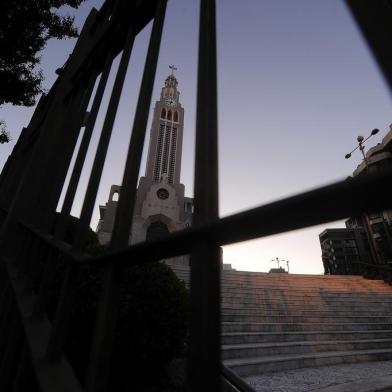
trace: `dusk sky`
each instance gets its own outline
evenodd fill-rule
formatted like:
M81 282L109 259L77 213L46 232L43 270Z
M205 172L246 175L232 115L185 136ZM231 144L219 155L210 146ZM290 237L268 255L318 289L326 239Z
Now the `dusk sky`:
M217 2L219 144L220 186L220 215L224 216L339 180L351 175L361 158L357 151L349 161L343 157L355 147L356 137L360 134L367 136L373 128L380 128L380 133L371 139L369 147L379 142L386 133L392 120L390 97L379 71L342 0L247 0L241 1L221 0ZM180 100L185 110L184 142L181 181L185 184L187 197L193 195L193 174L199 2L194 0L169 0L150 115L171 64L177 65L176 76L179 82ZM325 227L343 227L343 221L329 224L231 246L224 248L224 261L242 270L267 271L274 265L270 260L276 257L290 260L290 273L323 273L318 235ZM95 229L98 221L98 204L106 203L111 184L120 184L151 26L151 24L137 37L117 117L91 226ZM49 41L42 55L42 66L45 77L44 87L48 90L56 78L55 69L63 65L75 44L75 40ZM0 118L6 121L13 140L7 145L1 145L0 168L11 152L23 126L27 125L34 109L5 105L0 108ZM95 134L72 214L78 216L104 113L103 106L95 130ZM103 0L87 0L76 12L76 25L81 26L92 7L100 8ZM116 60L112 72L111 83L117 66ZM141 175L145 168L144 156Z

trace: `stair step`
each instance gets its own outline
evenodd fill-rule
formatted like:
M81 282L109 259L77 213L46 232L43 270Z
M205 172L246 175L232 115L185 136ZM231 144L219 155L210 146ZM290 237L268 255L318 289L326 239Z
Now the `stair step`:
M267 357L257 357L225 360L224 364L241 376L247 376L266 373L268 372L289 370L308 367L314 367L345 363L353 363L380 360L388 360L392 359L392 349L376 350L340 351L334 351L319 353L303 354L281 355Z
M321 322L305 323L285 323L275 322L273 323L269 322L265 323L235 322L222 322L222 333L237 332L285 332L298 331L305 332L322 330L326 332L331 331L335 332L340 331L364 331L387 330L392 330L392 323L377 323L373 322L363 323L337 322L335 321L331 323L329 322L319 323Z
M258 316L272 316L276 317L285 316L293 316L316 317L346 317L348 313L347 310L310 310L306 309L306 310L275 309L258 307L254 308L230 307L225 306L221 308L222 314L229 315ZM392 312L388 312L381 310L351 310L349 313L351 317L363 317L384 316L388 316L392 317Z
M277 342L311 341L326 341L333 340L338 341L364 339L392 339L392 330L372 330L332 331L317 330L319 331L310 331L306 332L302 331L274 332L240 332L222 333L221 338L223 345L227 345L256 343Z
M222 357L225 363L241 376L306 367L377 360L392 359L392 287L381 280L370 280L357 276L296 275L289 274L264 273L223 270L221 276L221 301ZM174 267L177 274L189 288L190 274L189 267Z
M279 342L258 343L246 344L222 345L222 359L256 357L269 357L277 355L289 355L296 354L317 353L333 351L354 351L361 350L392 349L392 339L363 339L359 340L335 341L309 341Z
M222 278L221 281L221 286L242 287L263 288L267 287L286 288L324 288L328 289L335 288L356 288L361 291L365 288L387 289L390 287L385 282L363 281L353 281L349 282L345 281L334 282L328 281L302 281L299 285L295 280L291 281L272 281L267 278L263 280L261 279L245 280ZM185 277L191 276L187 274L178 274Z
M299 303L289 303L277 301L273 302L259 301L246 302L235 301L234 298L231 302L223 301L221 304L221 308L234 308L249 309L256 308L262 310L294 311L294 312L307 310L308 311L322 310L339 311L368 311L370 305L362 303L354 303L348 304L347 302L327 303L313 303L309 304ZM385 312L392 312L392 304L387 304L379 303L372 306L378 310L382 310Z
M247 285L242 286L238 285L229 286L221 285L221 293L227 293L231 295L238 294L254 294L271 296L278 294L282 295L284 293L288 298L292 295L299 295L303 294L316 295L345 296L343 295L352 296L362 295L367 296L374 295L379 296L392 297L392 289L388 287L369 289L371 288L362 288L357 290L348 286L340 287L315 287L305 288L300 286L292 287L278 287L274 285L270 287L266 286L260 287L254 287Z
M298 323L310 323L325 322L329 323L336 322L369 323L374 322L392 323L392 316L351 316L350 314L345 316L310 316L288 315L249 315L231 314L221 313L221 320L224 322L233 321L242 322L246 321L251 322L263 322Z

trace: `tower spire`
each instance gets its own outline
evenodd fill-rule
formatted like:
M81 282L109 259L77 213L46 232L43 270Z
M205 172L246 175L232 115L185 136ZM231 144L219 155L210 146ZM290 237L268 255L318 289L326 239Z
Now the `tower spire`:
M172 65L169 66L169 67L171 70L171 75L174 76L174 71L177 70L177 66L176 68L174 64Z

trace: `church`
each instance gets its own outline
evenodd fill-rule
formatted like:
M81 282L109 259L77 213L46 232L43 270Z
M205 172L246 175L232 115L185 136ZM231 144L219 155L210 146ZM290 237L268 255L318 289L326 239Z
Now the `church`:
M193 209L193 199L185 196L185 186L180 181L184 120L184 110L180 102L180 94L177 88L178 82L174 74L176 68L172 65L170 75L166 78L164 86L161 90L160 98L155 104L151 129L145 175L140 178L137 193L132 227L129 240L130 244L158 238L172 232L183 229L191 225ZM105 205L99 205L100 217L97 228L98 239L101 244L109 244L113 229L116 209L121 188L119 185L112 185L110 191L108 200ZM183 261L176 257L177 262L187 263L185 256Z

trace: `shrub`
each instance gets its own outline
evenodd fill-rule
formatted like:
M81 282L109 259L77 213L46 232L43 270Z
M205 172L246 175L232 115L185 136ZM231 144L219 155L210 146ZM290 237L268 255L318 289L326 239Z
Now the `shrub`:
M111 390L119 391L163 391L168 381L165 374L165 367L173 359L183 355L187 330L188 294L184 285L167 265L162 263L135 266L126 269L122 283L116 339L112 361ZM84 382L86 369L96 317L96 311L101 285L101 277L96 269L89 268L82 271L73 312L71 326L66 346L66 353L81 382ZM166 390L174 390L173 386Z

